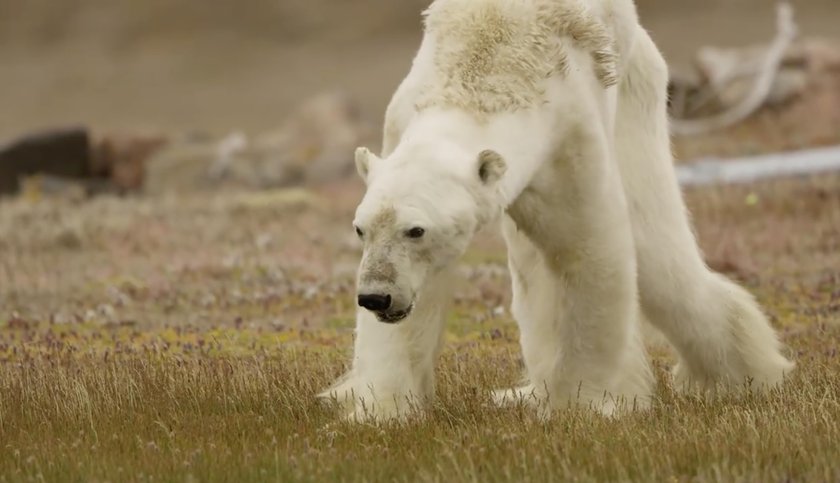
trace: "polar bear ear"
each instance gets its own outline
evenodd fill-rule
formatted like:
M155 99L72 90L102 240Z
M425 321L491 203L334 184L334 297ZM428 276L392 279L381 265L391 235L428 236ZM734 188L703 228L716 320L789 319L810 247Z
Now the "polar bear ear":
M483 184L488 185L494 184L503 176L507 169L506 162L499 153L491 150L483 150L478 157L478 175Z
M378 159L370 150L364 147L358 147L355 152L355 162L356 168L361 178L366 182L370 171L371 165L374 161Z

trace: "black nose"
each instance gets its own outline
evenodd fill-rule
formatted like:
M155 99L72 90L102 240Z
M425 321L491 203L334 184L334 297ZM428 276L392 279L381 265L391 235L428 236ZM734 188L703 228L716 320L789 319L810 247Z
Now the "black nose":
M371 294L360 294L358 297L358 305L371 311L380 312L388 309L391 304L391 295Z

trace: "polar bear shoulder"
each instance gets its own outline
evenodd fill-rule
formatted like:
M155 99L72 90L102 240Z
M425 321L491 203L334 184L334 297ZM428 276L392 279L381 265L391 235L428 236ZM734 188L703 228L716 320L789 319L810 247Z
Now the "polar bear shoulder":
M424 13L427 39L433 44L434 79L425 86L417 104L418 109L435 106L459 107L482 115L533 107L545 101L544 81L553 76L566 73L569 67L568 47L578 47L591 55L597 77L606 88L617 83L615 39L609 26L600 20L603 8L593 9L581 0L437 0Z

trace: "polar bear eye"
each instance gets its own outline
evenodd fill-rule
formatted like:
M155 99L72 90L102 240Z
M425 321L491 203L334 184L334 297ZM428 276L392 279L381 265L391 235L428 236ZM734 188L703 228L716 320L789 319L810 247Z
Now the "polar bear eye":
M414 227L405 232L405 235L409 238L417 239L422 237L425 233L424 229L420 227Z
M354 226L355 230L356 233L359 238L363 238L364 233L363 232L358 226Z

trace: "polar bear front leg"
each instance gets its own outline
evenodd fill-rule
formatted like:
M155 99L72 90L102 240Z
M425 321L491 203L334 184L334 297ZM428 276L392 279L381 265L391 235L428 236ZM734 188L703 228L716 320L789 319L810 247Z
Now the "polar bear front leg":
M353 368L331 388L321 394L321 398L336 398L346 410L345 417L355 421L404 419L422 406L426 399L433 395L433 365L426 361L413 361L410 353L420 348L410 348L411 336L405 325L390 325L377 321L373 315L361 310L358 313Z
M426 321L433 323L423 327L413 327L420 320L410 320L411 316L400 324L390 325L380 322L370 313L360 310L357 317L357 323L353 365L350 371L332 387L318 396L325 399L335 398L346 409L345 418L356 421L377 420L402 420L421 409L434 397L434 364L441 337L442 319Z
M455 275L445 271L429 283L430 289L419 299L415 308L407 318L395 325L378 321L371 312L361 309L357 312L356 335L352 368L331 387L318 395L320 399L335 400L345 408L344 418L359 422L374 420L380 421L403 420L418 413L433 399L435 391L434 367L442 346L445 313L451 299L451 281Z
M605 414L613 414L621 403L624 408L643 407L647 405L653 378L646 357L636 316L637 311L631 273L628 281L620 282L621 275L598 280L603 270L590 265L592 276L564 275L555 269L536 245L508 217L502 225L508 248L513 294L512 311L521 331L521 344L529 383L517 388L493 392L494 403L502 406L520 402L535 407L543 418L553 410L574 403L590 406Z
M606 414L612 414L620 405L625 408L647 406L653 379L641 339L635 253L629 215L617 169L611 157L607 138L594 122L571 129L553 159L545 164L508 210L509 219L504 225L513 282L514 299L512 310L520 327L523 356L536 400L547 400L546 410L574 403L591 406Z
M547 388L544 383L538 387L530 383L529 376L536 372L541 363L540 354L556 352L558 342L555 336L545 338L533 337L534 334L555 332L556 316L539 317L530 310L528 300L547 297L553 301L557 290L552 277L544 271L544 260L538 250L528 238L516 228L516 223L508 216L504 216L502 223L502 231L508 248L508 264L511 280L512 294L511 311L519 327L521 335L520 341L525 359L526 370L525 381L521 386L493 391L492 398L496 405L502 407L523 403L538 409L545 406L547 402ZM541 307L551 311L547 304Z

